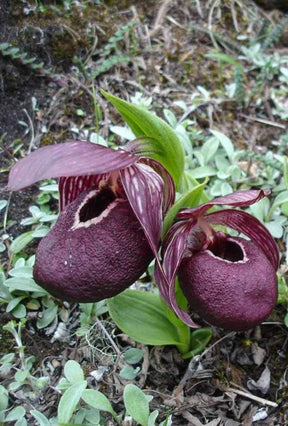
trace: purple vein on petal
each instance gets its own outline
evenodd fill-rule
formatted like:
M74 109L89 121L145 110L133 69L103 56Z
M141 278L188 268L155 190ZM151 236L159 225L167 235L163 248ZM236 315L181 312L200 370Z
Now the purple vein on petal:
M73 142L68 142L61 144L40 148L15 164L10 171L8 185L8 190L18 190L29 186L41 180L49 178L57 178L65 176L73 176L84 175L101 174L127 167L139 161L139 158L130 153L123 150L115 150L88 142L78 141Z
M188 313L184 311L178 306L175 294L175 280L178 268L183 258L187 245L187 240L190 232L195 225L194 221L177 222L169 231L166 237L165 247L163 251L163 259L162 266L163 270L156 264L155 271L155 281L159 288L160 293L164 300L168 303L170 307L185 323L194 328L199 326L191 319ZM162 270L164 275L164 278L162 275Z
M141 158L140 162L148 165L160 175L164 182L164 192L163 211L164 215L166 214L173 204L175 199L175 187L174 182L170 174L162 164L157 161L153 159L147 158Z
M207 203L201 205L197 207L180 211L177 216L178 219L185 219L203 215L204 213L215 205L225 205L235 207L246 207L255 203L259 201L264 197L269 195L271 191L268 188L263 190L249 190L237 191L233 193L229 194L225 196L216 198Z
M59 196L60 211L68 204L75 200L80 194L82 192L92 187L97 187L102 179L107 179L110 173L105 173L107 174L91 175L78 176L64 177L59 178Z
M155 256L157 255L162 230L163 212L163 180L156 172L147 165L138 163L120 171L123 187L131 206L143 229Z

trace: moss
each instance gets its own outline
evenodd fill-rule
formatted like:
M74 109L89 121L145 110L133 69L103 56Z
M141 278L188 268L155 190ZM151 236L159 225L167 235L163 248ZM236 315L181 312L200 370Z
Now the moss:
M45 146L54 144L55 143L55 139L53 134L49 133L48 133L44 135L43 135L41 139L41 146Z
M77 39L70 36L72 35L63 29L62 31L54 34L51 38L50 44L52 49L53 54L56 61L67 62L71 62L73 58L77 53L78 51L84 44L81 38Z
M0 323L0 333L1 345L0 356L2 356L14 351L15 341L11 333L6 330L3 330L3 327L5 324Z

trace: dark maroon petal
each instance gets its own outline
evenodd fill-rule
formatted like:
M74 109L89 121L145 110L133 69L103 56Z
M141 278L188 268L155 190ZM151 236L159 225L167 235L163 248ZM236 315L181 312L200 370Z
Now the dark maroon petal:
M210 223L217 225L222 225L227 226L246 235L255 243L256 243L265 254L272 264L276 271L278 269L279 261L279 252L275 241L270 233L264 225L256 218L244 211L231 209L226 209L205 215L205 220Z
M15 164L12 168L9 175L8 190L17 190L22 189L31 185L38 181L49 178L56 178L66 176L72 176L97 174L101 174L127 167L137 162L139 158L128 152L123 150L115 150L88 142L74 141L76 142L67 142L62 144L44 147L37 150Z
M138 163L120 171L123 187L132 208L141 225L148 240L155 256L157 255L161 235L163 219L163 195L164 197L163 181L159 174L157 173L147 165Z
M261 190L253 190L237 191L233 193L229 194L225 196L216 198L207 203L201 205L197 207L180 211L177 216L178 219L186 219L202 215L211 208L216 205L224 205L238 207L246 207L255 203L259 201L266 196L267 196L272 192L268 189Z
M97 188L100 181L107 178L109 174L100 174L98 175L89 175L81 176L65 177L61 177L59 180L60 207L61 211L68 204L74 201L80 194L82 192L92 187Z
M162 297L168 305L176 314L179 317L187 324L191 327L199 327L193 321L187 312L184 311L178 306L175 294L175 281L177 270L181 262L187 246L187 240L190 232L194 225L193 221L186 221L184 222L179 222L172 226L167 235L167 240L165 245L165 249L163 253L163 257L162 268L156 261L155 268L155 282L159 289L159 291Z
M174 182L170 174L162 164L157 161L153 159L145 158L141 158L140 162L146 164L155 170L162 178L164 182L164 192L163 207L163 211L164 215L166 214L173 204L175 200L175 187Z

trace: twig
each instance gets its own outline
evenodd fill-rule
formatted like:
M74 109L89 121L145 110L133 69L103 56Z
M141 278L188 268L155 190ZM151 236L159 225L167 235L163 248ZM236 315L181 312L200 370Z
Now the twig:
M260 122L260 123L268 125L279 128L286 130L286 126L285 125L274 122L267 120L262 119L260 118L248 116L244 114L239 114L240 116L249 120L252 121Z
M232 392L241 396L248 398L257 402L263 405L274 407L278 407L278 404L272 401L259 397L256 396L248 392L240 391L242 390L235 389L231 387L226 387L222 389L226 392Z
M121 355L121 352L110 335L106 329L103 325L101 321L96 317L96 322L98 326L106 337L117 354L118 356Z
M8 198L7 202L7 206L6 206L4 215L3 224L3 229L6 234L7 225L8 213L8 212L11 199L12 192L10 192Z
M225 335L221 338L219 339L210 346L202 353L198 356L201 358L203 358L207 353L208 352L212 349L222 341L227 338L230 337L234 336L237 333L233 331Z
M218 46L216 41L214 37L214 35L212 29L212 22L214 10L219 4L219 0L215 0L209 12L208 21L208 28L210 37L213 44L216 49L218 49Z
M203 20L204 17L203 12L201 7L200 2L199 0L196 0L196 8L199 15Z
M28 119L31 135L31 137L28 150L28 154L30 154L31 151L34 143L35 137L34 127L33 122L29 114L26 109L23 109L23 110L26 115Z

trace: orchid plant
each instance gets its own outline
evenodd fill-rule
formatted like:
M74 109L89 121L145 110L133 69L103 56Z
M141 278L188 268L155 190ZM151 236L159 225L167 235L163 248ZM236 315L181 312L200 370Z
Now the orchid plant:
M104 96L110 100L118 110L137 138L117 150L87 142L76 141L40 148L15 164L10 171L8 189L17 190L28 187L38 181L49 178L59 178L60 214L55 225L40 243L37 249L34 270L35 281L55 296L65 300L79 302L94 302L107 298L114 298L108 305L112 317L122 330L129 329L127 300L141 301L148 318L154 310L167 329L167 318L171 329L164 340L176 342L182 353L191 353L191 334L188 327L198 328L187 311L187 306L208 322L228 329L239 330L250 328L260 322L271 312L277 297L277 284L276 271L279 261L277 246L267 229L255 218L244 211L228 209L206 213L213 206L246 207L269 195L269 190L258 190L239 191L199 205L201 201L208 201L204 191L205 182L199 185L191 176L187 185L187 173L184 169L184 152L182 144L171 127L153 114L104 92ZM128 287L144 273L153 258L155 258L155 280L161 296L170 309L166 308L155 298L148 303L135 291L124 296L116 296ZM246 235L250 240L225 234L212 228L211 224L226 226ZM179 307L175 293L177 278L187 301ZM137 332L133 335L136 340L149 344L149 337L138 336ZM161 331L156 322L152 321L157 336ZM182 194L175 204L175 189ZM162 241L162 259L158 253Z
M174 312L187 324L191 327L198 327L188 313L178 305L175 293L175 278L178 276L180 286L189 303L189 308L211 324L232 330L245 330L253 327L265 319L271 312L277 300L277 278L276 273L279 262L279 256L277 246L270 233L259 220L246 212L234 209L225 209L208 213L206 212L214 206L223 205L234 207L244 207L255 203L270 194L269 190L249 190L235 192L226 196L220 197L194 208L181 210L177 216L178 221L170 228L163 243L162 252L162 266L156 263L155 278L162 297ZM229 235L213 228L211 224L228 227L246 235L250 240Z

